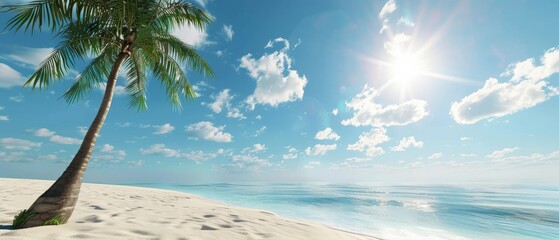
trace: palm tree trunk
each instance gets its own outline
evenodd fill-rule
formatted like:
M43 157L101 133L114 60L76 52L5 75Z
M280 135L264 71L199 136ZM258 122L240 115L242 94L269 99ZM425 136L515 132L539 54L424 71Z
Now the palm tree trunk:
M69 165L63 173L49 189L45 192L32 204L27 213L30 218L20 228L26 228L54 224L62 224L66 223L72 214L78 199L83 176L96 142L97 137L109 111L113 96L118 73L124 61L129 57L129 53L121 52L113 65L111 72L108 79L103 99L100 106L97 114L90 126L78 151Z

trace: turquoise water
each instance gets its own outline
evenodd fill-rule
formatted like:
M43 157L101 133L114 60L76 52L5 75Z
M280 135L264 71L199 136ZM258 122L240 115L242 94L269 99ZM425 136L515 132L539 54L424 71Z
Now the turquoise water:
M525 186L460 187L448 186L382 186L360 185L304 184L223 184L189 185L135 184L139 186L175 190L194 194L236 206L264 209L288 217L321 223L334 227L388 239L427 239L431 240L444 239L504 239L508 240L559 239L559 187Z

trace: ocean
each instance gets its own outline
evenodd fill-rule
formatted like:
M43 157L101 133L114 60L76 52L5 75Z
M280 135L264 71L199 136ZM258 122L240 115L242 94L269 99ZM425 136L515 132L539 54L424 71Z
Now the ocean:
M365 234L391 240L453 240L480 239L527 240L544 239L555 240L559 239L559 186L386 186L343 184L276 184L217 184L195 185L147 184L133 184L138 186L173 190L190 193L236 206L268 210L287 217L324 224L336 228Z

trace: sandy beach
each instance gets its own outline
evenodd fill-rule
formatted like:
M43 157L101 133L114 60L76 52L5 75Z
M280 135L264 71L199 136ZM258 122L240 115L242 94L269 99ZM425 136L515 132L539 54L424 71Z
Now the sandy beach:
M49 226L18 230L11 230L13 216L30 205L53 182L41 180L11 179L0 178L0 239L180 239L199 240L214 239L317 239L378 239L371 237L338 230L322 225L288 219L267 211L229 206L218 202L179 192L166 190L98 184L83 184L79 200L73 215L67 225Z

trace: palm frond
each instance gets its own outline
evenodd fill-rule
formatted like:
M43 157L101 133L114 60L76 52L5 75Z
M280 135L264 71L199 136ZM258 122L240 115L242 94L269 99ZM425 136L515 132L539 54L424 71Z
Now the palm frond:
M166 54L161 54L147 53L150 55L146 59L149 66L152 70L155 77L159 79L164 87L169 101L176 110L180 110L181 106L180 95L182 94L187 100L195 98L196 94L191 85L185 73L177 62L173 58Z
M96 58L92 60L84 70L77 76L76 81L66 92L62 97L69 103L73 103L79 101L83 99L97 86L102 82L106 80L109 75L114 61L119 49L113 46L112 48L109 44Z
M181 40L167 32L159 32L161 33L153 35L153 36L160 51L167 53L175 59L182 63L187 65L188 68L197 71L205 76L205 77L212 78L214 77L214 73L209 65L193 48L193 47L181 41Z
M90 28L86 25L79 23L70 23L65 26L61 33L62 37L66 39L60 43L60 44L39 66L35 72L24 85L25 86L40 87L38 88L48 87L52 81L61 79L65 76L69 69L75 65L75 59L83 60L90 55L97 55L104 48L108 45L117 43L101 37L97 37L95 33L91 33L87 32Z
M130 58L126 61L128 71L126 76L128 83L126 90L129 94L129 107L137 109L138 111L147 109L146 95L147 77L146 75L144 58L140 52L141 50L132 51Z
M17 14L9 20L5 28L8 29L18 31L24 26L24 31L31 30L32 33L35 28L41 30L45 21L47 27L53 31L63 26L65 22L71 19L71 14L68 10L68 3L64 0L36 0L29 3L0 6L0 9L4 12ZM69 2L75 1L73 0Z
M160 7L158 7L153 16L153 18L148 24L153 27L159 28L167 31L177 26L186 25L193 25L197 28L202 30L205 29L206 25L212 22L213 18L210 14L203 10L197 7L190 3L182 1L169 1L171 2L162 3Z

